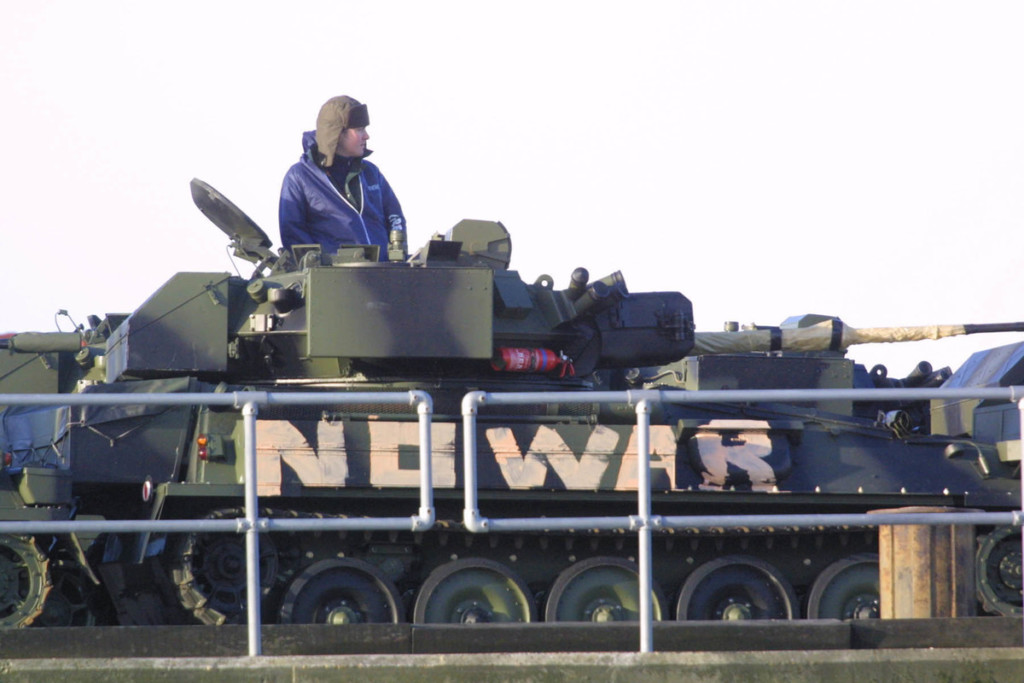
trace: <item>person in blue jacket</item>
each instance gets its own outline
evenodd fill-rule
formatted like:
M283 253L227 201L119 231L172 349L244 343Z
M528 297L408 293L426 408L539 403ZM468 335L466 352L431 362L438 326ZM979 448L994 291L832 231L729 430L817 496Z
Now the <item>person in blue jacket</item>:
M330 98L320 109L315 130L303 133L303 156L287 172L283 182L279 207L280 234L283 246L290 249L293 245L319 244L324 252L334 253L341 244L380 245L380 260L386 260L390 230L405 230L405 219L399 202L387 181L376 166L364 159L372 152L367 147L369 118L366 105L348 96Z

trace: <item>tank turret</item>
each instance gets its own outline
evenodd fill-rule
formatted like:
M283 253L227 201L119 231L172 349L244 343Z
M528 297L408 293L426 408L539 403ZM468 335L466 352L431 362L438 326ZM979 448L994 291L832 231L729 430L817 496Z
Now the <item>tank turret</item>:
M693 344L692 304L679 292L630 293L620 272L592 281L585 269L577 269L567 289L557 290L549 275L528 283L507 267L512 244L507 230L498 222L467 220L431 240L407 261L379 263L377 247L344 247L336 254L323 253L317 245L297 246L276 255L270 251L270 240L245 214L201 180L192 181L192 193L197 206L232 239L235 254L256 264L256 273L247 280L224 273L179 273L125 320L107 341L107 381L193 374L212 380L264 381L345 379L356 381L395 377L478 376L485 379L505 370L530 368L506 362L511 348L519 355L547 354L557 361L536 367L563 378L590 374L593 370L665 363L688 354Z

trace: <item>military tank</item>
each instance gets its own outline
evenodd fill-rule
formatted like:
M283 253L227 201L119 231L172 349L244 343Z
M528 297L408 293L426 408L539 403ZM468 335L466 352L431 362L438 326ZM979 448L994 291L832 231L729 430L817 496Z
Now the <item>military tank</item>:
M511 238L500 222L464 221L409 255L403 232L393 232L384 263L376 246L349 246L328 254L314 244L278 251L255 223L207 183L192 180L193 201L230 239L236 255L255 265L250 278L224 273L178 273L130 314L109 314L69 332L11 334L0 339L0 395L38 393L128 394L256 391L357 392L371 397L359 405L274 405L261 410L257 422L261 516L269 518L386 517L405 514L418 494L415 409L372 401L373 392L420 390L432 396L436 525L419 532L273 532L261 534L262 620L279 623L617 621L638 618L637 540L629 533L591 530L476 535L463 527L459 445L463 439L459 403L469 391L586 392L629 389L815 388L1020 382L1022 347L997 351L1003 372L982 360L956 373L922 366L900 381L846 359L840 321L818 315L785 322L777 331L696 333L690 301L679 292L629 292L621 272L595 279L578 267L561 290L547 274L530 283L510 268ZM909 504L1005 510L1019 508L1019 441L1009 404L941 405L826 401L809 404L658 405L651 424L653 512L660 515L863 511ZM232 518L241 515L244 476L241 419L237 412L213 406L7 407L0 412L0 520ZM0 622L2 626L242 622L247 613L243 539L236 534L0 535ZM653 596L657 619L866 618L878 615L877 532L871 528L665 530L655 534ZM488 515L553 517L633 514L636 503L636 426L632 409L593 401L551 406L539 398L536 405L481 406L476 434L481 508ZM978 561L982 607L996 614L1020 614L1020 540L1004 529L982 529ZM824 342L794 342L827 329Z

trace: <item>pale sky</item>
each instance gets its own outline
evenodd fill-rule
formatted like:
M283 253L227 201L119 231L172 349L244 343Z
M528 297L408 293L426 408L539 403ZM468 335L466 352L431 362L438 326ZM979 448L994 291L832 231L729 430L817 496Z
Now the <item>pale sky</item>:
M404 205L413 248L464 218L501 220L513 235L512 266L529 282L546 273L562 288L577 265L599 277L620 269L631 291L680 290L693 301L698 330L719 330L724 320L773 324L802 313L835 314L854 327L1024 321L1018 276L1024 219L1024 2L880 1L546 2L251 2L6 2L0 27L0 222L4 259L1 331L54 330L53 313L64 308L75 318L132 310L176 271L231 271L225 236L192 205L187 183L197 176L223 192L278 242L277 205L282 176L301 153L300 139L326 98L345 93L369 104L372 155ZM886 361L892 375L905 375L918 359L955 367L976 349L1024 339L1022 334L861 348L849 354L867 366Z

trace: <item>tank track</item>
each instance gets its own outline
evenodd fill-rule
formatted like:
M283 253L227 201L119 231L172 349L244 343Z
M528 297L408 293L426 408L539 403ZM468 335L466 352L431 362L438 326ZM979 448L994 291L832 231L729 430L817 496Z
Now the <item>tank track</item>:
M580 532L561 534L470 534L458 520L440 520L430 532L273 532L260 535L262 610L264 623L348 623L362 621L602 621L635 619L637 538L626 532ZM721 529L705 532L686 530L655 532L653 543L656 615L661 619L722 619L827 617L848 618L877 616L877 534L871 529L822 527L814 530L776 529ZM243 623L246 613L244 537L230 534L187 534L169 542L168 570L183 606L200 624ZM322 518L330 515L267 508L260 515L273 518ZM221 519L243 516L238 507L213 510L207 517ZM515 597L507 604L491 604L494 591ZM625 597L621 584L633 587L633 598Z
M262 615L264 623L455 622L520 621L616 621L637 619L637 539L632 533L584 531L555 534L520 533L472 534L458 520L442 519L428 532L275 532L260 534ZM655 618L662 619L873 618L878 616L877 534L874 529L821 527L813 529L772 528L656 531L653 536ZM89 626L115 622L96 595L100 589L67 560L48 558L33 539L5 536L0 544L1 627ZM167 607L182 612L185 622L210 624L246 622L245 539L240 534L177 534L168 538L158 565L170 581ZM978 530L976 568L982 613L1019 617L1022 609L1020 534L1013 528ZM342 517L288 509L264 508L260 516L279 519ZM210 520L243 517L242 508L226 507L209 512Z
M24 536L0 535L0 628L29 626L43 614L47 598L53 588L49 568L49 558L39 547L33 538Z

